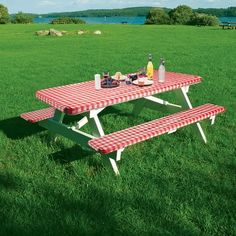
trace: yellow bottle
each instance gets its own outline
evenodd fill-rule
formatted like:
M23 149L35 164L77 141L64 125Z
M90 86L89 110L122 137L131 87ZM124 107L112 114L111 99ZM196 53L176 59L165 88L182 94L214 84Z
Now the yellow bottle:
M149 80L153 79L153 74L154 68L153 70L152 56L150 53L149 56L147 67L147 75L148 79L151 79Z

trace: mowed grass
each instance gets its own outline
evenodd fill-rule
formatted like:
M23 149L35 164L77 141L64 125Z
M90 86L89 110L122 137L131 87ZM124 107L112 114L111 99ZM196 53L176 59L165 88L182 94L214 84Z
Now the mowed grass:
M0 235L82 235L86 234L119 235L236 235L235 209L236 203L236 153L235 149L236 71L235 63L236 55L236 31L213 28L174 26L91 25L78 26L74 25L57 26L54 28L73 32L80 29L92 31L99 29L104 33L100 36L89 34L80 36L70 35L59 38L34 36L36 30L51 28L50 25L0 25L0 103L1 107L0 122ZM148 53L152 53L157 68L160 56L166 58L166 70L201 75L204 82L190 87L189 96L194 106L210 102L225 106L227 112L217 117L215 126L204 125L209 143L205 145L192 127L186 127L173 134L160 136L127 148L123 153L123 158L119 165L121 176L115 177L109 165L105 165L100 155L85 152L72 142L62 137L55 142L48 142L48 132L19 118L21 113L42 108L47 106L35 98L35 92L40 89L67 84L91 80L95 74L108 70L112 73L119 71L126 74L146 65ZM101 114L105 132L108 133L129 127L167 114L144 109L138 118L131 116L132 104L127 103L110 107ZM175 102L174 93L159 95Z

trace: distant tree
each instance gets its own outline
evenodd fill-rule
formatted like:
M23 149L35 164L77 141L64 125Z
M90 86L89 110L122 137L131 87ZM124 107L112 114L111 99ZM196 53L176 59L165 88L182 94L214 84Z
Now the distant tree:
M0 24L5 24L9 22L10 20L10 19L7 7L3 6L5 5L0 4Z
M221 8L216 9L214 8L199 8L192 11L199 13L204 13L210 15L214 15L219 17L226 16L227 14L227 9Z
M51 24L85 24L86 22L78 18L62 17L58 17L60 18L57 18L51 21Z
M202 13L194 13L190 22L191 25L206 26L215 26L219 24L219 21L217 17L215 16L209 15Z
M232 16L236 16L236 7L229 7L227 10L227 11L225 15L231 17Z
M189 24L190 21L192 17L193 13L192 9L188 6L184 5L181 5L176 8L172 9L169 13L170 19L171 19L171 23L176 24L180 24L184 25Z
M33 23L33 17L32 15L21 12L18 12L15 16L15 17L12 21L12 23L21 24L26 24Z
M168 15L163 9L159 8L153 8L155 9L151 9L148 14L146 18L145 24L170 24L170 19Z

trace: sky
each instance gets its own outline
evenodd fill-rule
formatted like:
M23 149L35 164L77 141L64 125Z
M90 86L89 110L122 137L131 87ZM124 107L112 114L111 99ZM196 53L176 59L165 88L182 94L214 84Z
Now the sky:
M164 7L173 8L179 5L187 5L193 8L226 8L230 6L236 6L236 0L183 0L185 1L177 0L105 0L45 0L0 0L0 4L6 5L10 13L15 13L20 11L30 13L44 13L73 11L77 11L89 9L99 9L120 8L140 6L145 6Z

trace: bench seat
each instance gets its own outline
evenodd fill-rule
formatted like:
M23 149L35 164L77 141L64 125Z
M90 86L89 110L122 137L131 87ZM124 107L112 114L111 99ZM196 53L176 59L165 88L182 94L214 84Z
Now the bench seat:
M179 128L189 125L214 116L219 113L224 112L224 107L212 104L206 104L201 106L197 107L184 111L179 112L162 118L158 119L142 124L113 133L97 138L92 139L88 143L91 147L102 154L106 154L120 150L126 147L131 145L151 138L163 134L174 131Z
M55 112L55 108L51 107L47 108L39 110L34 111L21 114L21 116L20 117L32 123L34 123L38 122L42 120L48 119L53 117Z
M223 22L219 25L222 27L223 30L226 26L226 28L231 29L236 29L236 22Z

